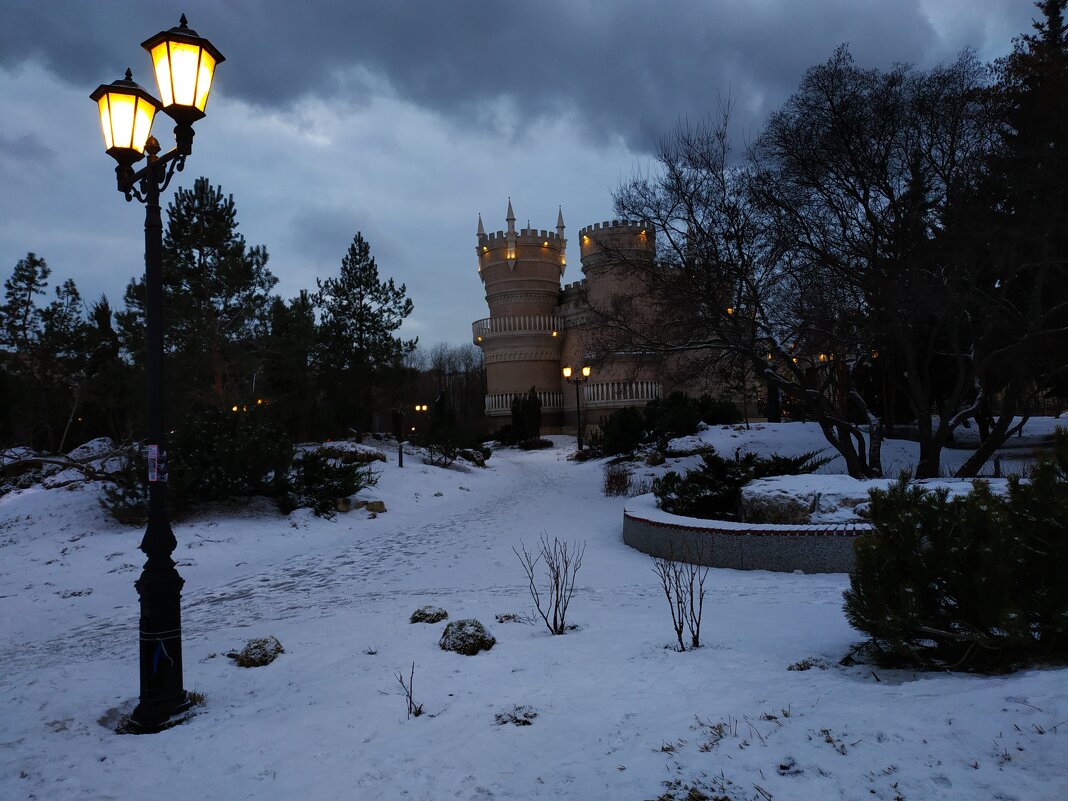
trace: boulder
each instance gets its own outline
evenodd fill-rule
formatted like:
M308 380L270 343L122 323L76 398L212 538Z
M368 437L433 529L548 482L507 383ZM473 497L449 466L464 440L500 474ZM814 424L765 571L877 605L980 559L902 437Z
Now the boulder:
M414 611L410 617L410 623L436 623L448 618L448 612L442 608L430 605L426 605Z
M271 634L266 637L251 639L240 652L236 651L229 652L227 656L235 660L239 667L255 667L268 665L272 662L281 654L285 652L283 647L278 639Z
M469 449L464 449L459 452L459 456L463 459L472 463L479 467L485 467L485 458L481 452Z
M364 507L368 512L377 514L386 512L386 507L384 501L378 500L374 500L372 501L368 501Z
M442 650L451 651L468 656L472 656L483 650L489 650L495 645L496 641L479 621L472 619L465 619L448 623L439 641L439 646Z

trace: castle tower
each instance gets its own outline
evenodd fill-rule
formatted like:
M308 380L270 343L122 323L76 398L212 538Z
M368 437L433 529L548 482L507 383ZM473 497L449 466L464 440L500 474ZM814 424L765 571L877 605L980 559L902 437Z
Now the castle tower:
M568 333L563 361L573 364L592 362L593 376L583 387L583 419L587 425L597 425L612 411L627 406L641 407L662 394L662 377L659 363L650 363L639 354L616 352L610 336L606 342L599 313L622 314L630 325L655 327L656 319L648 284L655 262L655 230L646 222L613 220L586 226L579 231L580 257L584 279L566 287L561 297L560 314ZM574 388L564 395L565 428L569 429L577 419Z
M483 283L490 316L472 324L473 341L484 351L487 376L486 412L494 429L506 424L510 416L512 399L518 394L526 394L533 385L541 400L543 429L558 429L562 421L562 402L560 368L562 324L556 312L561 290L560 282L565 269L565 240L562 211L558 215L556 232L528 227L516 231L514 211L509 197L505 230L486 234L480 215L476 237L479 275Z

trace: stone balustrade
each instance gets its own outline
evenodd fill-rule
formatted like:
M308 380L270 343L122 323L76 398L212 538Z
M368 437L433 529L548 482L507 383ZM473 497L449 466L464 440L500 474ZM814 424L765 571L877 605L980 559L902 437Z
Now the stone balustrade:
M528 393L499 393L485 395L485 411L488 416L501 416L510 415L512 402L517 395L521 397ZM542 412L557 411L563 408L562 392L536 392L541 404Z
M629 382L609 382L587 383L584 388L583 407L596 408L604 406L637 405L643 405L650 401L661 397L662 389L660 383L648 381L633 381Z

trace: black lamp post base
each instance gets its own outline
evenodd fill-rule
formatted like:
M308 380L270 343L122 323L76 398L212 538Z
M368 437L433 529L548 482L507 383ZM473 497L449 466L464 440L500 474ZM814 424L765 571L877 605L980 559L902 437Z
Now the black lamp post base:
M194 701L183 691L181 700L176 704L170 703L163 705L149 705L142 701L130 716L123 720L118 729L118 733L127 734L148 734L157 733L181 724L190 719L194 714L190 711Z
M140 703L131 715L129 730L139 733L152 733L176 724L174 718L189 710L190 700L183 686L180 593L184 582L173 566L162 566L157 570L148 566L153 562L151 556L136 586L141 602L140 635ZM166 533L170 533L169 526L165 526ZM150 523L150 533L155 533Z

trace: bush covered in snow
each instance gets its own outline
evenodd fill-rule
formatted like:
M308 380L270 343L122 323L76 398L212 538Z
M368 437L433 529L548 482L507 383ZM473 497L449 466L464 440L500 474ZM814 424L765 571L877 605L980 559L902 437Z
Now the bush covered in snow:
M881 662L942 669L1005 670L1038 660L1068 662L1068 488L1068 434L1058 434L1053 459L1037 466L1028 482L1011 477L1006 495L997 495L982 481L966 496L951 497L945 489L931 491L901 480L885 491L872 490L870 517L875 531L856 543L856 565L845 598L845 612L852 625L870 636L861 650Z

